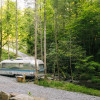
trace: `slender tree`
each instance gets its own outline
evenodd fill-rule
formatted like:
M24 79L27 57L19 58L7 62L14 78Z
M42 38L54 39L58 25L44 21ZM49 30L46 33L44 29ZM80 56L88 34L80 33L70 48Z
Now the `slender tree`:
M45 8L46 4L46 0L44 0L44 60L45 72L45 79L46 77L47 72L46 59L46 9Z
M56 64L58 72L58 79L60 79L59 67L58 62L58 43L56 42L58 42L57 38L58 32L58 0L55 0L54 3L54 8L55 16L54 14L55 18L54 21L55 19L55 43L56 55Z
M69 33L70 41L70 48L69 46L70 52L69 63L71 74L71 80L73 81L72 68L72 52L71 48L72 50L71 44L72 46L72 39L71 34L71 30L69 28L70 35ZM69 21L71 21L70 17L71 19L71 5L69 1Z
M8 60L9 58L9 0L7 0L7 30L8 42Z
M41 40L41 60L43 60L43 56L42 45L43 45L42 42L42 33L41 20L41 0L40 1L40 28Z
M18 55L18 47L17 34L17 0L16 1L16 58Z
M1 29L0 34L0 61L1 63L2 53L2 0L1 1L1 25L0 29L1 27L0 31Z
M60 79L60 76L58 63L58 46L57 39L58 31L57 27L58 29L57 24L57 16L56 14L55 21L55 38L56 50L56 62L58 73L58 79Z
M35 0L35 83L37 84L38 79L37 76L37 0Z

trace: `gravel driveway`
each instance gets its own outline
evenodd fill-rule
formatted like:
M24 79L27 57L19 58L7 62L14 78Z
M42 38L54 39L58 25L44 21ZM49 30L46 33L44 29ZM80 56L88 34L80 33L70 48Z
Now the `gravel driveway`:
M12 78L4 76L0 76L0 91L2 91L10 93L12 92L17 93L28 94L29 92L30 91L33 96L42 97L47 98L49 100L100 100L100 97L92 96L80 93L66 91L58 89L50 88L48 88L41 86L36 85L32 83L20 83L16 82L16 79L14 78Z
M22 57L30 57L30 56L19 51L18 50L18 55ZM9 51L16 53L16 50L14 50L11 48L9 48ZM6 47L3 48L6 50L8 50L8 48Z

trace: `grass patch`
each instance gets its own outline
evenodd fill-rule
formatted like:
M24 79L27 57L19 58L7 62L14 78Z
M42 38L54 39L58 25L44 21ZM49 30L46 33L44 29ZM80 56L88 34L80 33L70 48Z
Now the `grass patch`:
M2 60L4 60L8 59L8 51L4 49L2 51ZM15 58L15 53L11 52L9 52L10 56L9 54L10 58L11 59L15 59L16 57Z
M72 83L65 82L61 81L63 82L56 81L52 81L40 80L38 83L38 85L42 86L55 88L69 91L77 92L84 93L89 95L100 96L100 91L98 90L93 89L89 88L87 88L83 86L76 85Z

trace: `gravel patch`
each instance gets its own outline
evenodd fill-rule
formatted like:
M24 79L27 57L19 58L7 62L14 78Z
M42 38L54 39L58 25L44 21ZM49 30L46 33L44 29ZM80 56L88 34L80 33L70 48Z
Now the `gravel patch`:
M50 88L45 87L36 85L32 83L18 83L15 78L12 78L4 76L0 76L0 91L8 92L9 93L13 92L15 93L28 94L29 92L34 96L39 97L43 97L48 99L49 100L100 100L100 97L88 95L80 93L66 91L58 89Z

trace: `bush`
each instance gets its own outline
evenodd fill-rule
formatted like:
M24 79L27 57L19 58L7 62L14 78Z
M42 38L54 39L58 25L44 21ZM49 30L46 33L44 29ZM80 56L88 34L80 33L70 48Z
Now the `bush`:
M4 60L8 59L8 51L4 49L1 51L3 51L2 56L2 60ZM10 55L9 54L10 58L11 59L15 59L16 57L15 58L15 53L11 52L9 53Z
M100 79L99 79L95 77L94 76L91 80L92 83L96 83L100 85Z
M88 73L84 73L80 75L80 80L87 80L91 79L91 75L87 74Z
M63 82L51 81L50 84L51 86L56 87L62 87L63 86Z
M38 84L42 86L49 87L49 85L47 81L43 80L41 81L39 81Z

